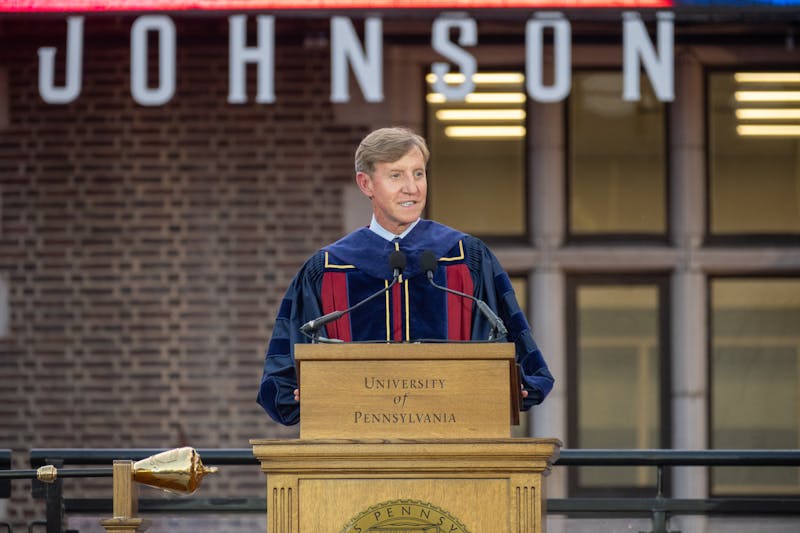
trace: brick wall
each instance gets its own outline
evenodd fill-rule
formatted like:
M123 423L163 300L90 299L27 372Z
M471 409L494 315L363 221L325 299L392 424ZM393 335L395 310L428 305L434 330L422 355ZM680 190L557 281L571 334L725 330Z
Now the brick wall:
M298 42L279 43L276 60L276 104L227 105L227 21L196 22L193 36L191 19L178 24L177 93L167 105L154 108L139 107L129 95L129 21L116 19L98 25L86 19L82 95L70 105L47 105L38 97L38 46L58 45L57 63L62 64L66 23L61 19L48 23L53 38L37 38L37 31L4 33L0 65L8 70L9 127L0 132L0 275L7 285L9 328L0 345L0 446L14 449L18 468L26 468L27 450L33 447L248 447L248 438L294 436L296 430L275 426L255 402L265 349L280 298L297 268L317 247L341 236L341 189L351 186L352 152L368 127L336 124L329 93L329 48L305 48ZM262 480L257 468L204 481L201 495L261 495ZM18 526L44 514L40 504L29 503L28 484L16 481L8 518ZM67 492L81 486L80 495L110 495L110 480L96 480L89 484L66 480ZM254 69L248 71L251 100L255 94ZM199 37L207 25L220 32Z

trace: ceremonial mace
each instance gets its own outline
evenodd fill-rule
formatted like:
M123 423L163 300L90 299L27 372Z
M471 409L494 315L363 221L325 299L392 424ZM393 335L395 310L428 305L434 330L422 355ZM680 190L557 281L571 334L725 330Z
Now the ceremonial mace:
M191 447L184 447L159 453L137 462L129 460L114 460L112 469L113 483L113 518L100 521L107 532L132 533L145 531L148 525L143 519L136 517L138 509L138 487L135 482L162 489L171 492L183 494L191 494L198 488L203 477L207 474L217 472L219 468L204 466L197 452ZM53 465L45 465L36 470L36 476L39 481L51 483L58 478L59 471Z

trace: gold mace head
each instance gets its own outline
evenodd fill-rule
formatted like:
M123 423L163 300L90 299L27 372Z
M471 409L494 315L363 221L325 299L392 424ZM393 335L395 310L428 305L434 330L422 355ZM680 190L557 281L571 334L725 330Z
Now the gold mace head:
M53 483L57 479L58 473L57 468L52 465L43 465L37 469L37 480L46 483Z
M134 463L133 468L133 479L138 482L168 491L185 494L191 494L198 488L203 477L207 474L217 472L218 468L204 466L196 450L190 447L183 447L162 452Z

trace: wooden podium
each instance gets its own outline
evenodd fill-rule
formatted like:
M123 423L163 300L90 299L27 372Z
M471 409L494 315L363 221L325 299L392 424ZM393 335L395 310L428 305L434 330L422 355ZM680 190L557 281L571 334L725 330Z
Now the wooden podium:
M268 533L543 533L544 499L542 479L558 455L561 443L555 439L511 439L511 423L518 419L519 387L512 343L462 343L390 344L346 343L295 345L301 395L300 439L292 440L250 440L267 478Z

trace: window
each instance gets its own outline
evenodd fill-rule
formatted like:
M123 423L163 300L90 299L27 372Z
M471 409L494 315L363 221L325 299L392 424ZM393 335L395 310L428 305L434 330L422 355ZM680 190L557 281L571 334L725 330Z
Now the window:
M427 76L427 138L430 145L428 217L481 237L523 237L527 231L525 109L524 76L517 72L477 72L474 78L476 89L462 102L445 102L443 95L433 92L434 74ZM452 73L445 81L449 83L461 82L464 76Z
M570 425L569 446L576 448L611 448L634 449L669 447L667 432L669 416L669 384L667 307L668 281L666 277L607 276L597 277L577 276L568 280L568 341L570 377ZM608 477L608 470L601 467L582 467L572 470L570 482L573 493L612 492L628 492L643 488L651 490L655 483L654 468L636 467L616 469L613 479Z
M800 230L800 103L790 101L800 93L800 72L714 72L709 75L708 85L709 167L709 232L712 237L751 236L772 236L774 240L790 240L797 244Z
M665 129L665 105L658 100L644 76L641 87L641 101L628 103L622 99L622 74L618 72L597 72L575 72L573 87L568 106L569 167L568 186L568 234L573 238L619 235L625 237L645 237L664 240L667 230Z
M795 449L800 447L800 312L800 278L715 278L710 283L711 323L711 447L717 449ZM788 467L749 467L726 468L712 468L712 493L716 495L800 493L800 469Z

